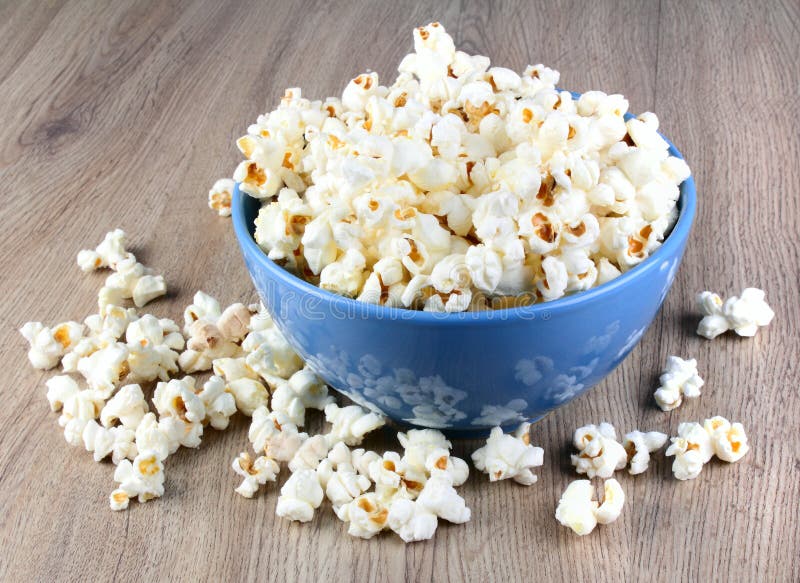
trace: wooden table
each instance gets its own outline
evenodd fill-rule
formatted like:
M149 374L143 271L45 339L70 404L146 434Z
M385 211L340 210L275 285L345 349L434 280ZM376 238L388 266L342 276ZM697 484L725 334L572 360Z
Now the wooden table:
M0 8L0 216L4 235L0 255L0 361L3 373L0 429L0 580L202 580L269 579L281 581L468 580L681 580L800 581L800 475L798 375L798 252L800 13L798 2L565 2L447 3L435 8L424 2L230 2L72 2L3 2ZM666 304L639 346L603 384L534 426L534 441L546 449L546 462L537 485L492 484L475 472L462 492L474 514L468 526L442 525L432 541L407 546L390 534L367 542L350 537L328 509L307 526L275 518L277 484L253 501L236 496L230 461L247 444L245 418L224 432L207 431L201 450L182 451L168 460L165 497L118 514L107 509L114 468L65 443L45 398L44 381L51 375L30 368L17 328L27 320L81 319L93 310L103 275L82 275L75 264L76 253L118 226L130 233L137 256L167 276L171 293L150 307L154 313L178 319L197 288L228 302L255 299L228 222L206 209L206 192L216 178L230 175L239 157L233 142L258 114L273 107L286 86L301 86L308 97L340 93L347 80L370 67L390 81L401 56L410 51L412 26L439 19L464 50L489 55L495 63L519 70L539 61L561 70L563 87L624 93L634 111L655 110L665 131L685 154L697 180L701 208L686 257ZM669 461L659 454L645 475L618 474L628 498L621 520L580 539L553 518L556 501L571 479L569 435L578 425L606 420L625 431L637 428L674 432L680 420L701 420L716 413L745 423L753 451L735 466L712 461L696 481L673 480ZM727 335L711 342L694 335L693 295L704 288L734 294L747 285L765 288L777 315L773 324L752 340ZM697 358L706 383L702 397L667 415L651 401L657 375L670 353ZM389 431L372 440L375 447L397 447ZM457 443L456 451L466 457L477 443Z

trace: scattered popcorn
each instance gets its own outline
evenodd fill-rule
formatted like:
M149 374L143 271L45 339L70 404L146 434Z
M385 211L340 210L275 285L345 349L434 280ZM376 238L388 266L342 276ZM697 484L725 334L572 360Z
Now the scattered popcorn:
M217 211L219 216L226 217L230 216L231 212L231 205L232 193L236 182L230 179L224 178L216 181L208 193L208 205L210 209Z
M388 527L388 520L389 508L383 505L374 493L367 493L355 498L352 502L342 505L337 512L337 516L344 522L348 523L348 534L365 539L371 538Z
M242 356L243 351L239 344L249 328L250 311L240 303L231 305L223 313L217 300L199 290L195 295L193 301L184 311L184 333L189 337L186 343L186 350L178 356L181 369L188 373L210 370L215 360Z
M665 444L668 438L666 434L654 431L644 433L637 430L626 434L623 441L623 446L628 454L629 473L633 475L644 473L648 468L651 453L662 448Z
M371 485L370 479L357 473L350 464L344 463L338 464L336 470L331 473L327 478L325 486L325 492L326 496L331 502L335 509L351 502L369 489Z
M233 470L239 475L243 477L243 482L234 490L239 494L247 498L252 498L258 490L260 486L266 484L267 481L275 481L280 469L277 463L273 460L265 456L259 456L253 461L247 452L242 452L232 463Z
M417 502L407 499L398 499L391 504L387 518L387 523L390 529L399 535L405 543L431 539L435 533L438 523L438 516Z
M289 462L289 469L293 472L302 469L309 469L316 470L322 459L326 458L329 452L328 442L324 435L321 434L312 436L305 440L295 453Z
M108 276L103 287L98 292L98 304L101 310L108 305L121 305L125 299L132 299L136 307L140 308L156 298L165 295L167 290L163 276L154 274L153 270L136 261L135 256L131 255L116 264L115 272Z
M538 477L532 473L532 468L543 465L543 449L530 444L529 430L530 424L524 423L515 435L504 434L500 427L493 428L485 446L472 453L472 459L477 469L488 474L491 482L511 478L522 485L531 485L537 481Z
M703 426L698 423L683 422L678 426L678 436L670 438L671 444L666 451L666 456L676 456L671 469L677 479L682 480L694 479L699 475L703 467L714 455L714 451L711 438Z
M145 314L128 325L126 332L126 340L128 351L127 363L129 371L129 380L140 382L147 382L155 380L168 381L171 375L179 373L178 361L179 352L184 346L184 339L177 324L168 319L159 319L149 314Z
M404 450L403 460L408 466L420 471L424 471L429 457L433 451L444 450L449 451L452 445L441 432L433 429L412 429L405 433L398 433L397 437Z
M327 405L333 403L333 399L328 393L327 386L308 367L304 368L296 372L286 382L279 382L272 395L271 406L273 410L284 412L297 426L303 426L305 422L305 412L308 407L320 410L324 410Z
M655 399L660 408L664 411L670 411L680 406L685 398L696 398L700 396L700 389L704 383L697 370L697 361L693 359L685 360L675 356L668 356L666 369L660 378L661 385L655 392Z
M196 394L195 379L188 376L181 379L173 379L167 382L159 382L154 393L153 402L161 418L159 422L159 428L167 434L173 444L176 442L185 447L195 448L200 446L203 429L202 423L206 416L205 407L200 397Z
M610 478L616 470L624 468L627 464L627 453L624 447L616 440L616 433L614 427L604 422L599 425L587 425L576 430L573 437L573 443L579 453L571 456L572 465L576 467L576 471L581 474L585 474L590 478L598 477L605 478Z
M276 515L293 521L308 522L313 518L314 510L321 505L324 495L315 471L307 469L301 469L292 474L281 489L276 508Z
M179 441L173 438L166 432L166 419L161 423L157 420L156 415L151 412L147 412L143 417L136 428L135 433L135 441L138 451L150 451L159 459L163 461L171 454L175 452L180 445Z
M45 382L48 389L47 396L52 411L57 412L61 410L65 403L71 400L78 392L80 388L76 381L68 375L56 375Z
M28 322L20 329L20 333L28 342L30 346L28 353L29 360L33 367L42 370L48 370L58 365L62 358L82 337L84 328L81 324L74 322L64 322L51 329L38 322Z
M613 522L620 516L625 500L625 495L619 483L616 479L612 478L604 481L604 494L603 501L595 511L596 519L599 524L609 524Z
M197 394L203 403L205 411L205 417L202 423L209 423L214 429L221 430L227 429L231 418L237 411L236 402L234 396L220 376L212 375L203 385L201 390Z
M133 430L124 426L108 428L101 426L95 420L91 420L86 423L82 433L83 443L87 451L94 453L94 462L98 462L112 453L112 461L116 465L126 458L133 460L138 452L135 442L135 434Z
M154 453L150 451L145 451L139 453L132 462L128 460L122 460L116 468L114 475L114 481L119 483L119 487L110 494L110 505L113 510L121 510L127 508L130 498L138 497L139 502L145 502L151 499L162 496L164 492L164 468L161 459Z
M281 412L269 412L266 406L261 406L254 411L248 435L253 447L256 452L263 452L268 456L278 461L288 462L293 458L301 446L308 438L307 433L299 433L296 426Z
M117 264L122 261L130 259L133 255L125 249L126 245L126 235L122 229L116 229L106 234L102 242L93 250L83 250L78 253L77 262L82 271L87 272L102 268L110 268L116 270Z
M703 316L696 333L711 340L729 330L733 330L740 336L750 337L755 335L759 327L768 326L774 317L774 313L765 300L765 292L756 288L747 288L742 291L741 296L732 296L723 303L719 295L708 291L701 292L697 297L697 306Z
M96 390L105 399L110 398L117 386L130 370L128 363L129 351L127 345L118 342L114 342L79 359L77 363L77 371L82 374L90 388Z
M594 488L589 480L576 480L570 483L562 495L557 506L555 516L559 523L571 529L577 534L583 536L592 532L598 523L597 516L598 502L594 499L595 495Z
M149 409L142 390L138 384L130 384L120 388L114 396L108 401L107 401L100 414L100 418L103 425L108 428L112 427L118 423L131 430L135 430Z
M745 432L741 423L731 423L726 419L720 416L716 416L705 420L703 427L710 436L713 450L715 455L720 459L727 462L737 462L750 450Z
M377 414L367 411L356 405L340 407L333 402L324 407L326 421L333 424L327 436L330 444L333 445L338 442L342 441L347 445L351 446L360 444L366 434L384 425L386 420Z
M443 519L453 523L461 524L470 521L471 513L464 500L454 489L452 480L446 472L441 472L433 475L428 479L416 500L416 504Z
M451 456L449 451L442 449L436 449L431 452L426 461L425 467L429 475L433 476L441 472L447 475L455 487L459 486L466 482L469 474L469 469L467 463L463 460L459 458Z
M452 39L437 22L414 31L414 51L401 60L394 84L382 86L376 73L361 74L347 84L340 98L312 101L303 97L299 88L288 89L278 108L260 117L236 143L244 158L232 175L242 191L261 201L254 237L268 257L316 286L368 303L454 313L487 305L480 296L529 296L529 301L548 301L604 283L639 264L660 246L678 214L679 185L691 174L687 164L669 154L669 145L658 133L658 119L651 112L625 121L628 103L622 96L590 91L577 98L556 88L559 74L539 64L520 73L490 65L488 58L457 52ZM224 208L228 183L210 192L211 207Z

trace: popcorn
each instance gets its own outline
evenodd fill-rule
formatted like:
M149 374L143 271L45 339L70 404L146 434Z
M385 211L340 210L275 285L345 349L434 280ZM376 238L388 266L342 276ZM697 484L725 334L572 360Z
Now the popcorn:
M391 504L387 518L387 523L390 529L399 535L405 543L431 539L435 533L438 523L438 516L419 503L408 499L398 499Z
M618 481L612 478L604 481L604 494L603 501L594 513L599 524L609 524L614 521L620 516L625 500L625 495Z
M403 461L410 467L420 471L425 471L429 457L434 452L442 450L449 451L452 445L441 432L433 429L412 429L405 433L398 433L397 436L400 443L404 449ZM359 465L354 459L354 465Z
M159 423L154 413L148 412L143 417L136 428L135 433L135 442L138 451L151 451L159 460L165 460L170 454L175 452L180 445L179 441L174 439L166 432L166 423Z
M571 461L579 474L586 474L590 478L598 477L605 478L610 478L615 470L624 468L627 464L627 453L625 449L616 439L616 433L613 427L606 422L599 425L589 425L576 429L573 438L573 444L580 453L571 456Z
M256 452L264 452L270 457L278 461L290 461L303 443L309 436L305 433L299 433L296 426L283 414L279 412L269 412L265 406L260 406L253 413L248 436Z
M386 420L377 414L367 411L356 405L340 407L333 402L324 407L326 421L333 424L327 436L329 444L333 445L341 441L350 446L360 444L366 434L384 425Z
M324 495L315 471L307 469L301 469L292 474L281 489L276 508L276 515L293 521L308 522L313 518L314 510L320 506Z
M122 460L117 467L114 474L114 481L119 483L119 487L110 494L110 505L113 510L121 510L127 508L131 498L138 497L139 502L145 502L151 499L162 496L164 492L164 470L162 461L156 454L150 451L145 451L139 453L132 462L128 460Z
M126 331L126 338L128 351L127 364L129 371L129 380L141 382L146 382L158 379L162 381L168 380L170 375L178 373L179 369L178 364L179 352L184 346L184 340L177 325L171 319L158 319L147 313L129 324Z
M47 391L47 399L53 412L57 412L61 410L65 403L69 401L77 394L80 389L77 383L70 377L66 375L58 375L50 378L46 381Z
M84 329L83 325L70 321L58 325L51 329L38 322L29 322L20 327L20 332L30 345L28 356L30 362L34 368L45 370L53 368L60 362L62 357L81 339Z
M711 437L701 424L684 422L678 426L678 436L670 438L671 444L667 449L666 456L675 456L672 468L673 473L677 479L682 480L694 479L699 475L703 467L714 455L714 450Z
M286 414L293 423L299 426L304 425L306 408L324 410L327 405L333 402L333 398L329 396L327 386L308 368L306 367L292 375L288 381L279 383L272 395L272 409Z
M161 418L158 425L169 437L172 442L177 442L185 447L199 447L203 429L202 423L206 416L205 407L202 400L196 393L195 379L187 376L182 379L173 379L168 382L161 382L157 385L153 398L153 402Z
M87 272L102 268L110 268L116 270L117 264L122 261L130 259L134 256L125 249L126 245L126 235L122 229L117 229L107 233L102 241L95 250L84 250L80 251L77 257L77 262L82 271Z
M128 364L129 350L125 344L114 342L78 360L77 365L78 372L82 374L90 388L96 390L105 399L110 398L119 382L126 376L130 369Z
M470 521L471 513L464 500L454 489L452 480L448 474L443 472L432 475L425 484L416 500L416 504L439 517L453 523L460 524Z
M703 316L696 334L712 339L732 328L738 335L749 337L755 335L759 327L766 326L774 319L774 313L765 300L765 294L762 290L755 288L745 288L740 297L734 296L723 302L718 295L707 291L701 292L697 297L697 305Z
M230 179L224 178L216 181L208 193L208 205L211 210L216 210L219 216L226 217L230 216L231 212L232 193L236 183Z
M622 96L589 91L575 101L568 92L556 90L559 74L543 65L528 66L521 75L504 67L490 67L489 58L459 52L441 24L433 23L414 31L414 51L402 59L394 85L382 86L376 73L359 74L346 85L340 100L308 101L293 87L277 109L261 117L236 144L246 157L233 174L242 191L264 201L256 221L255 239L269 257L311 283L338 294L379 305L448 312L478 309L486 304L472 299L479 292L501 296L527 294L536 300L548 301L605 283L646 259L661 243L676 218L680 184L691 174L683 161L669 155L667 142L658 134L658 119L650 113L625 121L628 103Z
M154 299L166 294L166 286L163 276L154 274L152 270L137 262L136 258L132 255L116 263L115 272L108 276L98 295L98 303L101 310L109 304L120 305L124 299L132 299L136 307L142 307Z
M326 497L331 501L335 508L340 507L351 502L369 489L371 485L369 478L359 474L355 470L350 464L338 464L336 470L327 477L325 488Z
M710 436L714 454L720 459L727 462L737 462L750 450L745 432L741 423L731 423L726 419L720 416L716 416L705 420L703 427Z
M594 488L589 480L576 480L571 483L562 495L556 510L556 518L561 524L570 528L577 534L583 536L592 532L597 524L608 524L616 520L620 514L625 501L625 495L618 481L612 478L604 481L604 498L601 505L594 499L595 493Z
M267 481L275 481L280 469L277 463L273 460L265 456L259 456L253 461L246 452L242 452L232 463L233 470L239 475L243 477L243 482L234 490L239 494L247 498L252 498L259 488L259 486L266 484Z
M511 478L518 483L525 485L531 485L536 482L538 478L530 469L543 465L543 448L531 446L529 434L530 424L524 423L514 435L504 434L500 427L493 428L485 446L473 452L472 457L475 468L488 474L491 482Z
M655 399L660 408L664 411L670 411L680 406L685 398L696 398L700 396L700 389L704 383L697 371L697 363L695 359L684 360L675 356L668 356L667 366L660 378L661 386L655 391Z
M426 461L425 467L429 475L433 476L440 473L446 474L449 478L454 486L459 486L466 482L469 474L469 468L465 461L459 458L451 456L447 450L441 449L436 449L430 453Z
M294 472L300 469L309 469L316 470L322 459L326 458L329 452L327 440L322 434L310 437L303 442L289 462L289 467L290 471Z
M213 374L203 385L201 390L197 394L203 403L205 412L205 417L202 423L209 423L214 429L221 430L225 429L229 426L230 417L236 413L237 409L235 397L226 385L222 378Z
M630 466L629 473L633 475L641 474L646 471L649 465L650 453L662 448L665 444L668 438L666 434L654 431L644 433L637 430L626 434L623 441L623 446L627 452L628 462Z
M103 426L109 428L119 423L126 428L135 430L149 409L144 397L141 387L137 384L132 384L121 387L116 393L105 405L100 413L100 418Z
M343 505L338 510L337 515L342 521L348 523L348 534L365 539L371 538L388 527L388 521L389 509L378 498L375 493L366 493Z
M91 420L86 423L82 433L83 443L87 451L93 452L94 462L99 462L107 456L112 453L112 461L116 465L126 458L134 460L138 452L135 442L135 435L133 430L123 426L108 428L99 425L95 420Z

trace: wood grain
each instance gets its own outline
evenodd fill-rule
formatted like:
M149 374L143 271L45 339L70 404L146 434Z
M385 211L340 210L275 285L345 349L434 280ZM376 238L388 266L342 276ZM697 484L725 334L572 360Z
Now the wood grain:
M4 235L0 255L0 361L4 375L0 413L0 580L163 580L396 581L523 580L800 581L800 489L798 331L800 144L800 8L796 1L774 2L564 2L343 2L91 2L0 2L0 217ZM65 444L44 397L47 374L31 370L17 328L27 320L81 319L93 310L102 275L83 276L75 266L75 253L115 227L125 228L142 260L168 276L170 296L151 305L156 314L177 318L198 288L229 302L255 298L228 223L205 208L205 193L216 178L230 174L238 157L232 142L258 114L272 107L287 86L298 86L314 98L339 93L348 79L370 67L387 80L411 45L412 26L439 19L464 49L489 55L494 62L517 69L541 61L562 71L562 87L620 92L629 97L632 111L653 110L692 166L698 184L700 211L686 258L664 307L638 348L601 386L535 425L533 436L547 453L538 484L528 488L472 476L462 491L474 515L468 526L441 526L433 541L405 546L393 535L366 541L351 538L328 510L306 526L275 518L276 485L252 502L234 495L230 459L246 445L246 421L240 418L224 433L208 431L201 450L179 452L167 463L167 493L161 500L115 514L107 509L113 467ZM570 479L569 436L578 425L606 420L626 431L636 428L674 431L681 420L699 420L717 413L745 423L754 449L740 464L710 463L695 482L672 480L668 461L659 455L645 476L619 475L628 499L621 520L582 539L555 523L554 506ZM778 316L754 340L726 336L709 343L693 334L692 295L705 288L733 294L749 284L765 288ZM668 354L696 357L707 383L703 396L668 415L652 404L655 377ZM370 445L396 448L393 433L384 431ZM477 443L461 442L455 450L466 457Z

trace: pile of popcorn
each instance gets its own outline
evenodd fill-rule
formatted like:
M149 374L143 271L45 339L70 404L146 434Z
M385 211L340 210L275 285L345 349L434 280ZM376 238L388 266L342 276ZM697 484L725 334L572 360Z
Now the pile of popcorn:
M437 429L415 429L397 435L402 451L373 452L359 447L367 434L383 426L386 419L357 405L338 405L326 386L290 347L262 305L232 304L223 310L218 301L200 290L185 310L183 325L136 310L167 291L164 278L138 262L126 248L126 234L118 229L109 233L95 250L80 251L77 264L86 272L104 268L112 270L98 294L98 311L81 322L68 321L51 327L28 321L20 330L28 345L28 358L34 367L45 370L61 365L62 373L47 380L47 398L69 444L85 448L97 463L110 457L117 486L108 497L113 510L127 509L133 497L144 503L165 493L165 462L179 447L198 448L206 429L225 430L236 412L252 417L248 435L253 453L242 451L231 465L242 481L235 491L246 498L254 497L263 485L277 480L283 464L291 474L281 488L276 507L278 517L308 523L325 500L354 537L369 538L389 529L407 543L432 538L440 519L458 524L470 521L471 511L456 489L470 476L467 462L450 454L452 445ZM597 501L591 480L577 480L568 486L557 506L556 519L581 535L619 518L626 496L612 473L627 467L633 476L647 471L651 454L666 445L666 433L631 431L619 443L613 425L605 423L578 428L572 439L578 453L570 458L578 473L603 480L603 502ZM681 423L665 454L675 458L671 470L678 480L694 479L714 455L726 462L738 462L750 449L743 426L716 415L700 423ZM484 446L471 454L473 465L493 482L509 479L528 487L538 481L533 469L543 465L544 450L531 444L529 422L510 434L495 426ZM707 291L697 297L704 318L697 333L709 330L708 318L714 318L713 330L732 329L748 337L773 318L762 291L751 288L725 302ZM685 397L698 397L702 384L696 361L670 356L655 399L665 412L677 408ZM305 432L307 410L322 410L329 430L315 435Z
M577 98L556 88L560 74L542 65L529 66L521 73L490 65L488 57L460 52L441 24L435 23L414 30L414 51L401 60L398 77L391 86L380 85L377 73L363 73L348 83L341 97L314 102L302 97L300 89L287 89L277 109L261 116L236 143L245 158L232 174L242 191L263 202L256 221L256 240L270 258L310 282L335 293L372 303L415 309L453 312L487 309L495 297L512 297L517 304L551 300L605 283L646 259L661 243L676 219L680 184L691 174L686 162L669 154L667 142L658 134L659 120L650 112L625 121L628 103L624 97L590 90ZM209 193L209 207L228 216L233 180L219 180Z

